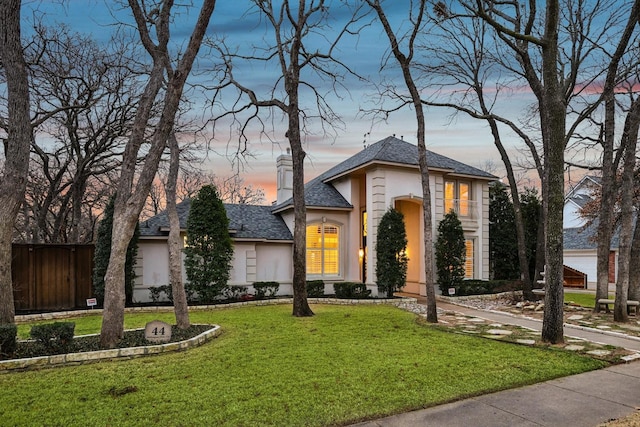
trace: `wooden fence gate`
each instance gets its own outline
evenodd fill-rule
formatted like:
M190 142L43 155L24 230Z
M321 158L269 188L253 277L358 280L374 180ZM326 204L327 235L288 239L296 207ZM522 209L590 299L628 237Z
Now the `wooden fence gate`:
M63 310L86 307L86 299L92 297L92 281L94 245L54 244L13 244L12 274L13 288L16 311L38 311Z

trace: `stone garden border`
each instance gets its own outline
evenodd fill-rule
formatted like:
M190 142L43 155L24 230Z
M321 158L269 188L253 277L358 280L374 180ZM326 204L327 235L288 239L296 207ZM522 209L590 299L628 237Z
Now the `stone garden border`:
M128 359L164 353L184 350L198 346L220 335L222 331L221 326L215 325L211 329L185 341L154 345L64 354L0 361L0 374L13 371L86 364L105 360ZM387 304L398 305L404 303L417 302L416 298L404 297L391 299L349 299L327 298L307 298L310 304L350 305L363 304ZM16 323L65 319L91 315L102 314L102 309L69 311L16 316ZM198 311L249 306L260 306L292 304L293 298L276 298L278 299L256 300L233 303L198 306L189 307L189 311ZM134 307L125 309L126 313L173 312L173 306L163 306L159 307Z
M219 325L213 325L212 328L190 339L181 341L162 344L143 346L122 348L74 353L70 353L30 358L14 359L0 361L0 373L18 370L36 369L60 366L78 365L96 362L105 360L128 359L151 355L184 350L198 346L220 335L222 331Z

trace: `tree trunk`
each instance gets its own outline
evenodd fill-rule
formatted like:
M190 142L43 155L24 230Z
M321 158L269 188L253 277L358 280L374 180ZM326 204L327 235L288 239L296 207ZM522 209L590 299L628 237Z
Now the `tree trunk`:
M308 303L306 285L306 208L304 188L304 163L305 153L302 147L299 126L299 115L296 90L295 94L291 93L289 118L288 137L292 153L293 181L294 225L293 264L293 315L297 317L305 317L314 315Z
M560 83L558 64L558 34L560 11L558 0L547 1L544 37L544 46L542 50L542 71L544 84L541 117L544 144L546 197L545 211L546 223L546 267L545 277L546 287L542 334L542 341L554 344L563 343L563 230L564 184L564 155L566 132L566 108Z
M156 28L161 44L156 46L152 43L148 33L147 22L136 0L129 0L144 46L153 59L153 68L138 106L132 133L125 149L114 209L114 223L111 255L105 278L105 300L100 340L102 348L113 348L124 334L124 319L125 297L124 283L126 251L157 171L158 164L174 125L175 116L179 106L185 82L191 70L215 6L215 0L204 1L194 30L176 70L170 70L163 103L162 115L156 125L141 171L137 176L138 180L134 185L138 152L144 140L158 92L163 84L164 74L170 61L167 48L169 37L169 21L172 1L168 0L163 1Z
M0 59L6 80L8 102L7 103L7 139L4 143L4 169L0 175L0 324L15 323L15 312L11 269L12 263L12 238L14 223L24 197L28 172L30 144L33 138L30 120L30 108L28 79L21 41L20 14L21 0L2 0L0 4Z
M631 251L634 217L633 203L634 189L634 175L636 163L636 150L638 134L638 127L640 123L640 97L632 105L627 115L622 140L622 144L625 150L623 171L621 187L621 210L618 267L618 277L616 283L616 291L614 309L614 322L624 322L628 321L627 305L630 271L629 267Z
M176 324L179 329L187 329L190 325L189 314L185 288L182 279L182 241L180 231L180 223L176 205L176 188L179 169L179 148L175 133L171 133L169 139L170 153L170 160L169 173L167 178L166 191L167 212L169 220L170 228L168 239L170 285L171 283Z

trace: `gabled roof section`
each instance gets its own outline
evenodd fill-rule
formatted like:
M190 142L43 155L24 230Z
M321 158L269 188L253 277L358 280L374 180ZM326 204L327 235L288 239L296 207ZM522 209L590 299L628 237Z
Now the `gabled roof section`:
M332 186L331 181L362 168L375 164L386 164L419 167L417 146L391 136L373 144L337 165L305 184L305 200L307 207L342 209L351 209L352 205ZM427 150L427 161L430 170L438 170L454 174L489 180L497 180L497 177L479 169ZM289 199L273 208L273 212L279 212L291 206L293 201Z
M568 200L577 195L584 194L591 194L595 188L602 186L602 181L601 177L594 175L584 175L580 180L574 187L569 190L566 196Z
M229 229L231 237L235 239L258 240L266 240L275 241L279 240L290 241L293 237L288 228L280 216L272 214L270 206L238 204L224 204L229 222ZM159 237L168 235L169 225L168 217L166 211L140 223L140 231L141 237ZM186 229L191 200L187 199L177 205L181 231Z
M577 194L573 196L568 200L570 201L577 205L578 207L582 209L585 205L593 200L591 197L585 194Z
M330 169L322 175L322 179L326 182L353 171L374 163L395 164L402 166L419 166L418 159L418 150L417 146L395 137L391 136L373 144L341 163ZM491 180L496 180L498 177L474 167L465 164L434 152L427 150L427 162L430 170L441 170L456 174Z

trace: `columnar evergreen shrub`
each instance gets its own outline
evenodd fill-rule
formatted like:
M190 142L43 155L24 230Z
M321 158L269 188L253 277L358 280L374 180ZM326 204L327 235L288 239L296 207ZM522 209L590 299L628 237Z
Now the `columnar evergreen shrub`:
M223 204L218 195L216 188L210 185L205 185L200 190L197 195L191 202L190 212L187 222L187 240L185 250L185 268L190 287L196 291L201 302L210 302L222 296L230 276L231 263L233 256L233 244L228 232L229 221Z
M378 289L389 298L393 298L393 293L399 291L405 286L408 261L406 254L407 240L403 214L391 207L383 216L378 227L376 246L376 273Z
M489 252L492 277L497 280L508 279L516 279L520 277L520 271L518 256L518 247L515 220L515 214L512 201L511 201L507 192L507 188L503 183L496 182L491 185L489 191Z
M524 194L521 195L521 205L525 231L525 238L527 249L527 255L530 277L533 278L536 272L536 263L538 247L539 227L542 211L542 204L537 189L533 188L525 188Z
M102 306L104 301L104 293L105 283L104 278L108 267L111 251L111 243L115 197L116 196L112 196L104 211L103 218L99 223L95 245L93 280L93 291L99 305ZM126 305L130 306L133 302L133 291L135 280L135 267L138 248L137 246L140 234L139 225L137 224L127 250L125 265L125 291Z
M457 290L465 277L465 269L466 251L464 235L461 223L458 218L455 212L452 210L443 217L438 226L438 234L435 246L436 266L438 277L438 282L443 295L447 295L449 287Z
M17 326L14 324L0 324L0 358L7 357L12 357L15 352L17 344Z

